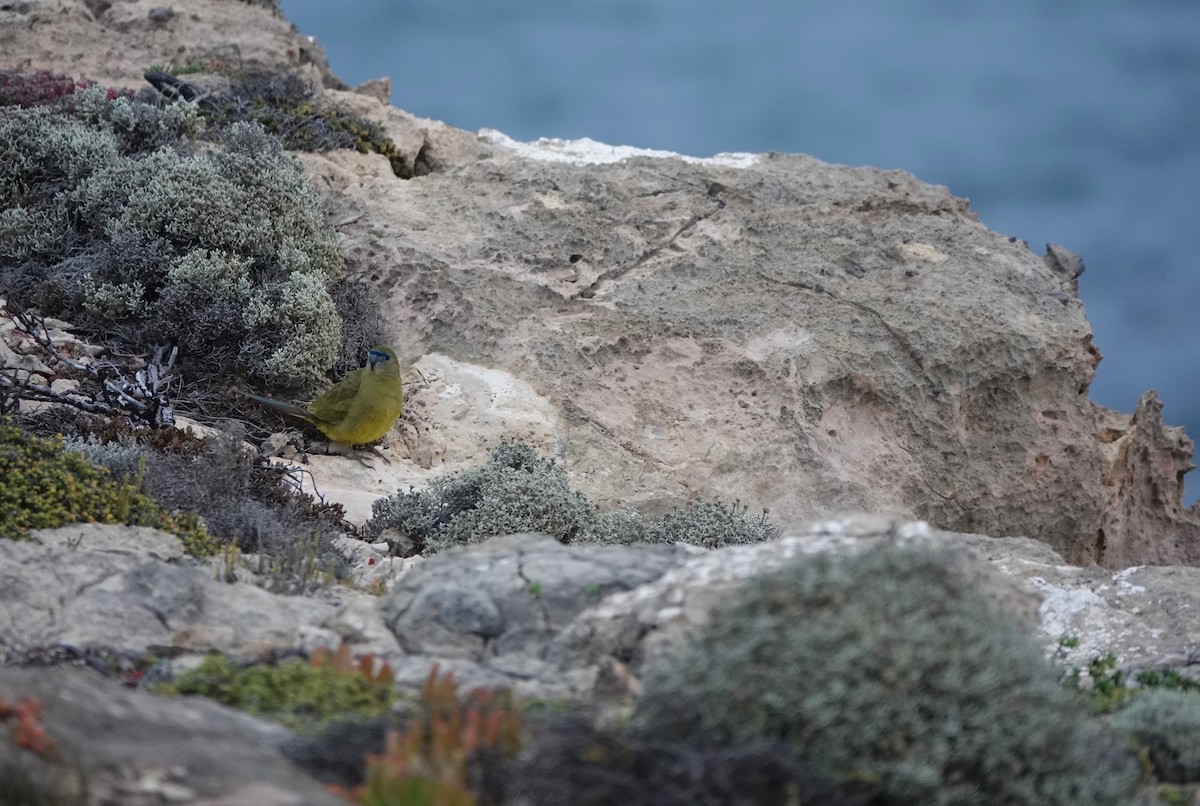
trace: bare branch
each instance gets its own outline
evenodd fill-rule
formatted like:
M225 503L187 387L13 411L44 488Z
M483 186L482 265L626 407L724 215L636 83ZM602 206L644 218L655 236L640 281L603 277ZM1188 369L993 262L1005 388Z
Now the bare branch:
M20 331L33 340L52 361L56 374L65 375L73 374L93 383L97 388L95 392L76 391L64 392L31 382L29 375L22 379L14 368L0 369L0 414L16 409L16 401L25 400L59 403L92 413L126 417L141 421L153 427L173 426L175 422L168 391L177 378L172 372L177 354L177 348L156 347L152 358L131 376L111 361L96 361L85 363L66 355L56 347L44 317L27 312L12 312L10 317Z

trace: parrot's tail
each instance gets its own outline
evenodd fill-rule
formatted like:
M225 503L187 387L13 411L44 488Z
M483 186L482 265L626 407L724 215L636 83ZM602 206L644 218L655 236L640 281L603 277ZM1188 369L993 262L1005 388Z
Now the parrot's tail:
M309 412L295 404L255 395L247 394L248 398L268 407L292 416L302 419L311 423L315 418Z

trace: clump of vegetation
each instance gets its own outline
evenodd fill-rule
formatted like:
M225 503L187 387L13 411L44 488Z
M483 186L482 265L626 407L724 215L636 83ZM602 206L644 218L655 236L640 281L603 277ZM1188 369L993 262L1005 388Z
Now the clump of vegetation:
M717 548L722 546L754 543L777 537L780 530L766 518L765 512L757 516L750 515L747 506L738 501L728 505L712 500L697 500L689 503L684 509L675 511L650 524L646 539L650 542L680 542L707 548Z
M731 747L754 741L785 742L819 774L848 785L865 787L871 803L986 804L1125 804L1140 781L1140 768L1132 749L1060 685L1055 670L1016 625L1001 617L944 558L932 550L888 547L844 557L810 556L747 584L727 606L715 610L705 631L652 673L632 724L641 736L657 737L691 736L693 741Z
M77 81L67 76L46 69L32 74L27 74L10 70L0 70L0 106L15 106L30 107L51 104L57 104L69 99L78 91L93 88L97 85L89 81ZM114 100L121 97L130 97L132 93L110 90L104 90L107 99Z
M543 531L566 543L575 542L585 533L597 510L581 493L571 490L564 473L549 460L539 456L535 449L521 442L503 444L494 450L488 462L478 468L434 480L427 491L403 493L373 503L373 518L367 529L376 534L387 528L396 529L412 546L412 553L431 553L456 545L481 542L491 536L524 531Z
M1200 697L1194 693L1177 690L1158 689L1145 692L1134 698L1109 718L1110 724L1117 730L1134 738L1146 751L1158 780L1173 783L1187 783L1200 782Z
M134 346L172 341L181 347L187 368L220 375L228 366L275 386L292 389L318 385L341 352L341 323L329 290L343 269L334 237L298 164L283 152L278 141L251 123L237 123L220 130L220 148L186 141L197 125L194 109L183 103L160 107L123 98L109 100L102 90L92 88L73 92L69 106L0 107L0 141L7 145L0 166L0 258L7 268L0 275L0 291L14 304L67 318L88 332Z
M274 592L292 594L308 591L336 575L339 563L329 538L339 532L345 515L340 505L323 503L298 489L299 480L287 471L246 450L241 433L235 430L203 439L175 430L137 431L115 424L96 430L83 439L71 439L67 444L97 464L109 468L116 478L140 478L141 491L165 508L198 513L210 533L220 544L258 554L262 586Z
M351 660L349 647L345 645L334 654L327 651L316 653L310 663L296 657L277 664L259 664L237 667L222 655L209 655L198 667L179 676L174 682L156 687L160 693L175 695L200 695L248 712L276 720L297 731L313 732L329 721L351 714L366 716L380 716L388 711L396 695L392 685L393 673L387 663L376 665L370 656L365 656L356 664Z
M379 124L331 105L319 103L309 82L293 74L259 71L230 73L231 84L227 91L207 93L186 85L179 89L169 87L170 75L160 70L150 70L145 76L156 85L168 85L169 90L196 97L196 107L210 127L218 130L237 122L252 122L279 139L286 149L311 152L325 152L337 149L352 149L364 153L377 153L387 158L395 175L401 178L412 178L412 166ZM176 76L197 70L172 70Z
M29 75L13 71L5 70L0 72L0 106L35 106L40 104L53 102L80 89L90 86L88 82L77 82L71 78L46 69Z
M419 703L420 712L403 734L393 731L388 733L384 752L368 756L366 783L346 795L365 806L387 806L391 804L475 806L478 794L494 792L500 781L484 781L479 774L485 769L515 758L519 749L520 719L507 692L497 693L484 689L474 690L461 703L453 674L439 675L436 664L431 670L422 690Z
M1137 690L1129 687L1124 672L1116 667L1116 656L1110 652L1103 657L1094 659L1087 668L1088 682L1086 686L1082 682L1081 670L1076 667L1064 678L1064 684L1070 689L1083 692L1085 688L1094 713L1101 714L1110 712L1137 694Z
M267 131L278 136L287 148L304 151L321 152L344 148L353 149L363 153L377 153L387 158L395 175L402 178L412 178L412 168L379 124L337 108L316 104L311 85L300 77L288 74L254 73L243 76L235 82L229 94L204 106L212 109L218 121L254 120Z
M1111 651L1094 660L1087 667L1087 682L1083 680L1082 670L1075 666L1064 677L1064 684L1070 689L1086 693L1096 714L1110 713L1140 695L1153 690L1170 690L1195 693L1200 691L1200 680L1185 676L1174 670L1162 671L1154 669L1142 670L1131 676L1117 667L1117 658Z
M31 529L50 528L78 522L117 523L154 527L176 534L182 539L186 551L194 556L207 556L216 552L217 545L194 513L169 513L137 489L137 481L115 482L106 468L96 466L77 453L63 450L60 439L51 440L30 436L14 425L0 423L0 525L0 538L27 539Z
M374 502L372 519L365 528L368 534L377 535L390 528L400 534L393 548L404 554L431 553L456 545L478 543L492 536L529 531L546 533L567 544L583 543L684 542L710 547L763 541L778 535L778 529L763 517L750 517L742 506L700 501L653 524L628 509L604 514L583 494L572 489L562 469L524 442L517 441L497 447L483 466L434 480L426 491L402 493Z

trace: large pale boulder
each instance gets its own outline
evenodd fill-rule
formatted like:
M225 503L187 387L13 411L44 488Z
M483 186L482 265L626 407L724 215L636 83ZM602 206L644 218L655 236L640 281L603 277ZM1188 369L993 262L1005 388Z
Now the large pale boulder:
M1163 480L1159 507L1125 504L1124 492L1105 485L1112 467L1087 390L1100 357L1081 303L1054 267L1023 244L987 229L963 200L901 172L828 165L806 156L730 155L706 161L577 143L516 144L492 132L474 136L379 108L396 132L425 125L425 156L438 170L404 183L380 174L369 160L305 158L340 230L350 268L376 284L409 361L433 351L511 372L558 406L564 417L553 440L544 440L586 491L611 505L628 504L656 515L695 495L743 499L785 522L852 509L920 516L947 530L1033 537L1046 542L1073 562L1193 562L1200 517L1180 505L1180 480ZM1123 536L1143 528L1148 517L1168 521L1176 538L1168 551ZM1186 462L1186 444L1173 442L1173 462ZM1136 546L1107 557L1111 546Z

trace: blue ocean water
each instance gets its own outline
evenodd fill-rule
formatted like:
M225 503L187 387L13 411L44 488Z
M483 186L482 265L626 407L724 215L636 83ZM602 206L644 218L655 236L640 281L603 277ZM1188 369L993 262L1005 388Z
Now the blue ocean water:
M1193 439L1200 437L1200 269L1195 243L1200 227L1200 4L1192 0L1074 0L965 3L948 0L859 0L839 4L792 0L526 0L356 0L283 0L283 10L302 32L318 37L336 73L352 85L382 75L391 75L394 105L465 129L496 128L518 139L590 137L601 141L705 156L724 151L800 151L830 162L903 169L969 198L988 227L1028 241L1039 255L1049 240L1082 253L1087 266L1079 288L1104 358L1091 391L1092 400L1129 413L1146 388L1159 390L1167 423L1185 425ZM1200 496L1200 480L1189 478L1188 502Z

